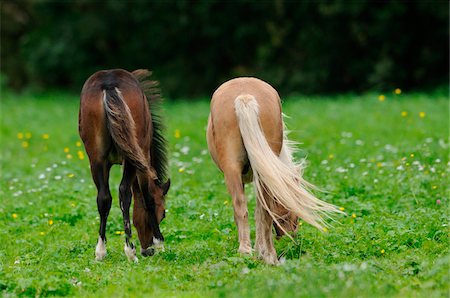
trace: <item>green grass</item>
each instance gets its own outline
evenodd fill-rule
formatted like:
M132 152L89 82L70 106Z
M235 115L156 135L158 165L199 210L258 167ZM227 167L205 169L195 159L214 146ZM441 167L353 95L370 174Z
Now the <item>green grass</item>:
M224 185L222 175L211 161L206 149L205 130L209 106L208 101L166 103L165 107L171 155L171 175L172 183L167 202L167 216L161 225L165 240L165 251L149 258L140 257L137 264L128 262L123 252L122 220L117 198L117 190L120 179L120 167L116 166L112 172L111 183L114 201L107 227L108 255L104 262L95 262L94 255L98 226L96 192L90 176L87 159L80 160L77 127L78 97L65 94L27 95L3 94L1 102L1 121L0 288L4 296L94 296L257 297L448 297L449 293L449 158L449 119L447 94L436 92L431 94L389 94L383 102L374 94L325 98L288 98L284 104L291 139L302 143L298 158L307 156L308 166L304 176L325 191L318 197L345 208L349 216L338 218L338 223L325 234L305 224L301 226L294 242L286 238L276 242L277 252L287 258L283 265L271 267L252 257L242 257L237 254L238 243L231 202ZM252 189L247 187L250 209L253 214L255 202ZM251 220L252 236L254 240L254 224Z

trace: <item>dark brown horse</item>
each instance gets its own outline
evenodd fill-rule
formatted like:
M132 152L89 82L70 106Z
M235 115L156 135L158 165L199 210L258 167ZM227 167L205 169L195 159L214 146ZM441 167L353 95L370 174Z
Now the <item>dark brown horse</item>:
M153 254L154 250L151 246L161 244L164 239L159 227L160 223L165 216L164 198L170 186L170 180L167 180L167 161L166 141L162 133L162 125L161 118L154 112L160 98L159 91L156 87L157 83L148 79L151 74L148 70L137 70L131 73L121 69L98 71L84 83L81 95L79 117L79 132L90 161L90 167L93 179L98 191L97 198L97 205L100 216L99 237L95 252L97 260L102 260L106 254L106 224L111 205L112 199L109 187L109 174L112 164L123 164L123 175L119 189L120 206L123 214L124 228L126 236L125 253L130 260L137 261L135 246L131 240L132 235L129 210L133 194L134 199L133 214L133 223L137 230L141 246L141 252L144 256Z

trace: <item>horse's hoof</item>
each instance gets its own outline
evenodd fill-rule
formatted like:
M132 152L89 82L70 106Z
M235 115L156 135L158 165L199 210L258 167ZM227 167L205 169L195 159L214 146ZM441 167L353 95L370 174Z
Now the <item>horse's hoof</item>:
M129 261L138 262L138 260L136 256L136 249L134 248L132 248L126 244L125 243L124 250L125 254L127 257Z
M278 260L276 255L264 255L266 256L262 256L262 258L266 264L273 265L278 265L280 264L279 260Z
M164 241L160 240L159 240L154 237L153 240L153 247L155 250L155 252L164 252L165 250L164 245Z
M249 246L241 246L243 247L239 247L238 252L238 253L246 255L252 255L252 248Z
M98 242L96 246L95 254L96 256L96 261L101 261L105 258L106 254L106 247L104 242L99 236Z
M154 248L150 247L146 249L142 249L141 247L141 253L144 257L153 256L155 252Z

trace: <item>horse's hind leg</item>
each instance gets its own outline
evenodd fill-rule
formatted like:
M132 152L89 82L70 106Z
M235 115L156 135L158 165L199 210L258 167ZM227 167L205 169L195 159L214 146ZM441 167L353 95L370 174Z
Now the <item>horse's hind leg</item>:
M120 206L122 211L126 241L124 248L125 253L129 260L137 262L136 251L135 246L131 240L132 234L130 220L130 214L129 210L130 208L132 195L131 190L131 186L136 176L136 170L128 161L124 161L123 176L119 188L119 192Z
M271 264L278 264L277 256L273 241L272 232L272 227L273 219L264 207L259 198L256 201L255 219L256 225L256 236L255 251L266 263ZM272 198L263 189L263 196L262 200L264 200L269 208L272 208ZM261 196L258 193L257 196Z
M248 218L248 210L247 203L244 192L244 187L241 174L242 170L240 167L227 167L224 171L226 185L229 192L232 197L233 204L234 210L234 217L236 225L238 230L239 248L238 252L245 254L251 254L252 252L250 237L250 232Z
M111 165L104 161L102 162L91 162L91 171L93 179L98 191L97 198L97 204L98 210L100 217L100 221L99 236L95 252L96 256L96 260L102 260L106 255L106 225L107 219L111 206L112 199L111 194L109 188L109 173Z

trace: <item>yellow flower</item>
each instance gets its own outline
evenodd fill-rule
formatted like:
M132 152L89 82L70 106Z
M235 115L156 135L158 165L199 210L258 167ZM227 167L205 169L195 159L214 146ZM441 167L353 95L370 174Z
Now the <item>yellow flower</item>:
M396 88L394 91L394 93L398 95L401 94L402 90L400 88Z
M226 205L229 203L228 200L225 200L223 204Z
M352 216L352 218L356 218L357 217L355 213L353 213Z
M175 131L174 137L175 135L175 138L178 138L176 139L180 138L181 134L180 135L180 131L181 130L177 129Z
M75 207L76 205L76 204L72 202L71 205L71 207Z
M16 219L18 216L16 213L13 213L12 216L12 218Z
M378 96L378 100L382 102L385 101L386 98L385 95L382 94Z
M116 231L115 234L120 235L124 234L124 231Z
M22 132L20 132L17 134L17 138L19 139L23 139L24 135Z
M178 171L181 173L185 171L186 170L182 167L181 169L180 167Z
M75 174L71 173L67 175L69 178L73 178L75 176L73 175Z
M344 207L340 207L339 209L340 211L344 211L346 209Z
M30 132L26 132L25 134L25 138L28 139L30 139L32 135Z
M383 248L380 252L382 253L380 254L384 254L385 252L385 250Z
M424 113L426 112L420 112L419 115L420 118L424 118L426 114Z
M64 150L65 153L67 153L71 150L67 147L65 147Z
M84 160L85 156L84 158L84 154L83 151L78 151L77 153L78 157L80 160Z
M72 159L72 155L71 154L67 154L66 157L68 159Z
M408 112L406 111L402 111L401 114L402 117L406 117L408 114Z
M323 230L324 232L328 232L328 228L324 227Z
M414 156L413 152L412 154L411 152L410 157L413 158Z
M49 139L49 134L46 133L42 135L42 138L46 140Z
M383 165L381 162L377 162L377 167L382 167Z
M432 189L437 189L437 187L438 186L434 185L433 184Z
M40 232L40 235L43 236L46 234L44 232Z
M334 155L333 154L329 154L328 158L331 159L335 158L334 157Z
M51 219L49 220L48 221L48 225L53 225L53 223L54 223L52 219Z
M79 141L77 141L76 144L77 147L81 147L81 142Z
M22 145L23 148L28 148L29 147L29 143L27 141L23 141L21 145Z

